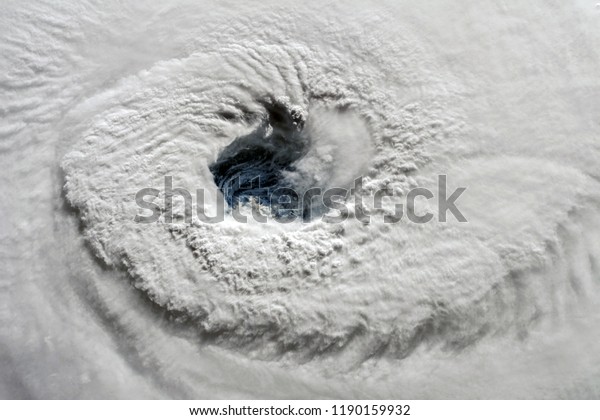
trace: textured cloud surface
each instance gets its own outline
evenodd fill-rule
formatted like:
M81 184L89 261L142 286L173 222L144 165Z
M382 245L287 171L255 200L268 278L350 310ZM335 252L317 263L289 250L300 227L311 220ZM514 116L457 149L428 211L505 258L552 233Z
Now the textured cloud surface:
M1 258L0 396L16 398L377 397L381 398L550 397L600 397L600 312L600 168L599 112L600 108L600 15L592 3L534 2L528 5L490 2L381 2L232 5L181 1L140 5L67 1L9 3L0 14L0 80L2 185ZM164 176L171 176L175 187L208 190L204 207L213 214L218 196L211 166L235 139L249 138L288 118L303 126L295 140L304 152L282 179L302 191L312 187L351 187L355 178L362 175L365 195L383 187L402 194L417 186L436 189L437 174L447 174L450 188L467 187L459 205L468 222L382 223L385 211L365 206L374 218L368 225L351 218L344 222L237 223L229 213L221 224L184 223L182 203L174 203L175 222L135 223L137 190L149 187L163 189Z

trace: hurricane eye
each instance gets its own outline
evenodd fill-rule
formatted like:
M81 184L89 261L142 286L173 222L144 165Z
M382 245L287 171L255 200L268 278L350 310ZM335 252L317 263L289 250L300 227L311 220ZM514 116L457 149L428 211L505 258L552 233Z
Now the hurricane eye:
M286 218L302 215L303 211L299 206L297 194L289 194L294 187L285 174L295 171L294 163L307 153L310 141L303 132L303 119L282 104L265 103L266 115L256 129L248 134L237 138L221 151L215 162L209 166L215 183L223 194L228 205L233 208L252 200L270 208L275 218Z

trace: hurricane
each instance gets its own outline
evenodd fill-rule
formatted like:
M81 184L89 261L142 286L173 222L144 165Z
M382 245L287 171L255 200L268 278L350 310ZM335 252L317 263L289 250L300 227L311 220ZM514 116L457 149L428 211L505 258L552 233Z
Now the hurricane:
M178 0L141 2L35 1L6 3L0 13L0 130L2 163L0 393L5 398L338 398L598 398L600 394L600 53L600 9L592 2L391 1L331 2L213 2ZM432 200L421 200L403 209L432 215L425 224L393 213L415 188L431 191ZM443 194L439 179L453 196L461 215L443 213L435 200ZM312 200L312 191L337 191L337 200ZM384 191L386 206L368 199Z

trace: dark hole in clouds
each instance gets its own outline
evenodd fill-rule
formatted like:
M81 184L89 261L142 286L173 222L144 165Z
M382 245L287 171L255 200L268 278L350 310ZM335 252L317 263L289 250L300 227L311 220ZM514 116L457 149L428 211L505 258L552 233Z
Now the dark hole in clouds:
M233 208L254 198L262 205L270 207L273 215L279 218L287 218L304 217L304 211L300 206L298 195L292 193L294 187L287 179L284 173L295 171L294 163L306 154L310 143L309 139L303 134L304 120L303 116L278 103L270 101L263 104L267 112L260 124L253 132L237 138L220 153L217 159L209 168L216 184L222 192L229 206Z

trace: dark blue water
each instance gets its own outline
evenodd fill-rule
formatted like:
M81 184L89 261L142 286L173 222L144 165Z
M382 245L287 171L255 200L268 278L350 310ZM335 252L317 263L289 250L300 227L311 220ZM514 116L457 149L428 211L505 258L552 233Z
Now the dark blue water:
M304 212L299 195L290 182L286 180L285 173L295 171L294 163L306 154L309 144L308 140L302 131L304 124L302 116L295 114L283 105L270 102L265 104L267 114L253 132L237 138L220 153L216 161L209 168L216 184L222 192L229 206L233 208L252 199L257 200L261 205L270 207L273 217L284 219L302 217Z

